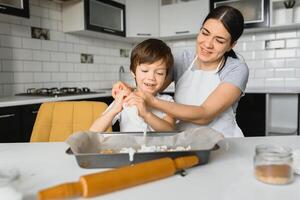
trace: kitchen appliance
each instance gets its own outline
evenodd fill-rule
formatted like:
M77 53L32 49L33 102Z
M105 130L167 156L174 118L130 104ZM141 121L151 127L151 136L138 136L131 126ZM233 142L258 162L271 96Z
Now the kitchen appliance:
M2 13L12 15L29 18L29 0L0 0L0 13Z
M243 27L247 28L268 27L269 25L269 17L270 13L269 8L270 4L270 0L210 0L210 10L211 10L219 6L225 5L230 6L239 9L243 15L245 22L244 21L245 26Z
M77 88L79 87L64 87L60 88L54 87L52 88L31 88L27 89L26 93L20 93L15 95L22 96L37 96L56 97L67 96L76 95L80 95L91 94L102 93L100 92L91 91L88 87Z
M67 2L63 4L63 32L82 32L88 33L88 31L93 31L116 35L125 37L126 30L125 29L125 5L111 0L81 0L77 1L73 1Z

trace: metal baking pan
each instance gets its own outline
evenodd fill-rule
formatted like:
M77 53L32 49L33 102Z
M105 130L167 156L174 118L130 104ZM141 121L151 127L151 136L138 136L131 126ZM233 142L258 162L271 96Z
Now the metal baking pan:
M74 155L79 166L83 168L113 168L142 162L160 158L167 157L175 158L183 156L195 155L200 159L199 165L206 164L209 160L210 152L219 148L217 144L213 148L205 150L200 150L194 149L186 151L159 152L136 152L134 155L134 160L130 161L128 153L111 153L105 154L97 152L95 153L82 153L74 154L70 148L66 149L66 153L70 155ZM171 132L173 133L168 132L160 133L153 133L149 132L151 133L147 133L147 137L153 137L170 136L178 133ZM106 134L105 135L114 136L127 134L140 136L144 133L140 132L127 132L125 133L117 132L115 133Z

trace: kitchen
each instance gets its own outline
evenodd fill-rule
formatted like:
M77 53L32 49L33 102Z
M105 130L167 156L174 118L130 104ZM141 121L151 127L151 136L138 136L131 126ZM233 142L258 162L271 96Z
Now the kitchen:
M36 112L40 104L46 101L59 100L68 100L95 99L111 103L110 89L115 81L122 80L134 84L129 71L129 56L131 50L137 42L148 37L159 37L165 40L174 52L195 47L195 38L203 18L209 11L209 1L147 1L119 0L118 2L126 5L126 37L115 35L109 35L103 32L81 30L80 23L83 19L74 18L78 23L66 25L65 21L70 20L63 7L76 1L65 1L32 0L23 2L29 4L29 18L4 14L0 14L0 34L1 38L0 49L0 115L11 114L11 111L19 113L25 111L29 113ZM270 0L268 6L269 10L268 15L269 22L265 19L261 25L249 25L240 39L235 49L245 60L250 70L250 74L245 97L242 98L237 114L237 120L246 136L281 135L299 135L299 115L300 61L300 5L298 0L291 9L286 9L282 0ZM0 122L1 127L8 127L6 133L15 132L14 136L4 133L1 137L1 142L24 142L29 140L35 116L21 118ZM68 87L88 88L99 93L66 96L56 98L15 96L15 94L25 93L31 88L63 88ZM24 125L17 128L15 123L30 124L31 128ZM41 38L41 32L45 33L45 39ZM175 87L169 87L168 91L173 91ZM25 119L31 121L23 123ZM19 130L28 130L24 133ZM257 126L252 126L254 121ZM262 1L250 1L258 3ZM25 135L20 136L19 132Z

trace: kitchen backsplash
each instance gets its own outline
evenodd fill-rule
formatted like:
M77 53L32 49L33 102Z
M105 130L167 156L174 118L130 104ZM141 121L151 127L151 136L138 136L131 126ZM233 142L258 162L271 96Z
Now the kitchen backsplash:
M123 53L130 51L134 44L130 42L113 41L87 37L64 33L62 31L62 9L61 4L46 0L30 0L30 19L21 18L0 14L0 96L12 95L16 93L25 92L27 88L56 87L71 87L76 86L81 87L86 86L92 89L111 88L112 84L119 79L119 73L120 66L124 66L125 72L122 77L122 80L133 83L129 70L129 60L128 53ZM287 89L300 88L300 29L296 30L249 33L244 33L235 48L235 49L246 61L250 69L250 79L247 87L251 89L263 89L274 88ZM195 48L195 39L167 41L174 52L182 49ZM49 30L51 40L32 39L31 32L32 26ZM280 49L265 49L265 41L284 40L284 47ZM87 62L82 64L82 55L92 55L93 63Z
M21 18L0 14L0 96L12 95L16 93L25 92L27 88L56 87L89 87L92 89L111 88L113 83L119 79L118 73L120 66L124 66L125 72L122 77L123 80L132 81L129 71L129 57L122 52L132 49L133 44L128 42L112 41L64 33L62 31L62 4L46 0L30 0L30 19ZM50 34L50 40L38 39L32 39L31 27L48 29ZM93 63L82 63L84 55L93 55Z

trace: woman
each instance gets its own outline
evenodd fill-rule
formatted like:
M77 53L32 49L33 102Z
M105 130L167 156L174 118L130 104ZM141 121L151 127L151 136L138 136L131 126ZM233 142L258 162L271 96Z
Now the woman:
M177 125L179 130L197 127L197 126L206 125L222 133L226 137L242 137L243 135L235 120L235 113L238 102L245 89L248 78L248 66L238 58L232 49L243 32L244 22L243 16L237 9L227 6L220 6L211 11L205 19L197 38L196 52L185 52L180 55L174 55L174 68L173 77L170 77L167 86L173 79L176 85L175 98L176 103L169 102L157 99L147 93L133 93L127 97L126 101L129 105L133 105L142 98L149 106L162 111L180 120ZM120 86L116 85L113 90L113 94L117 92Z

